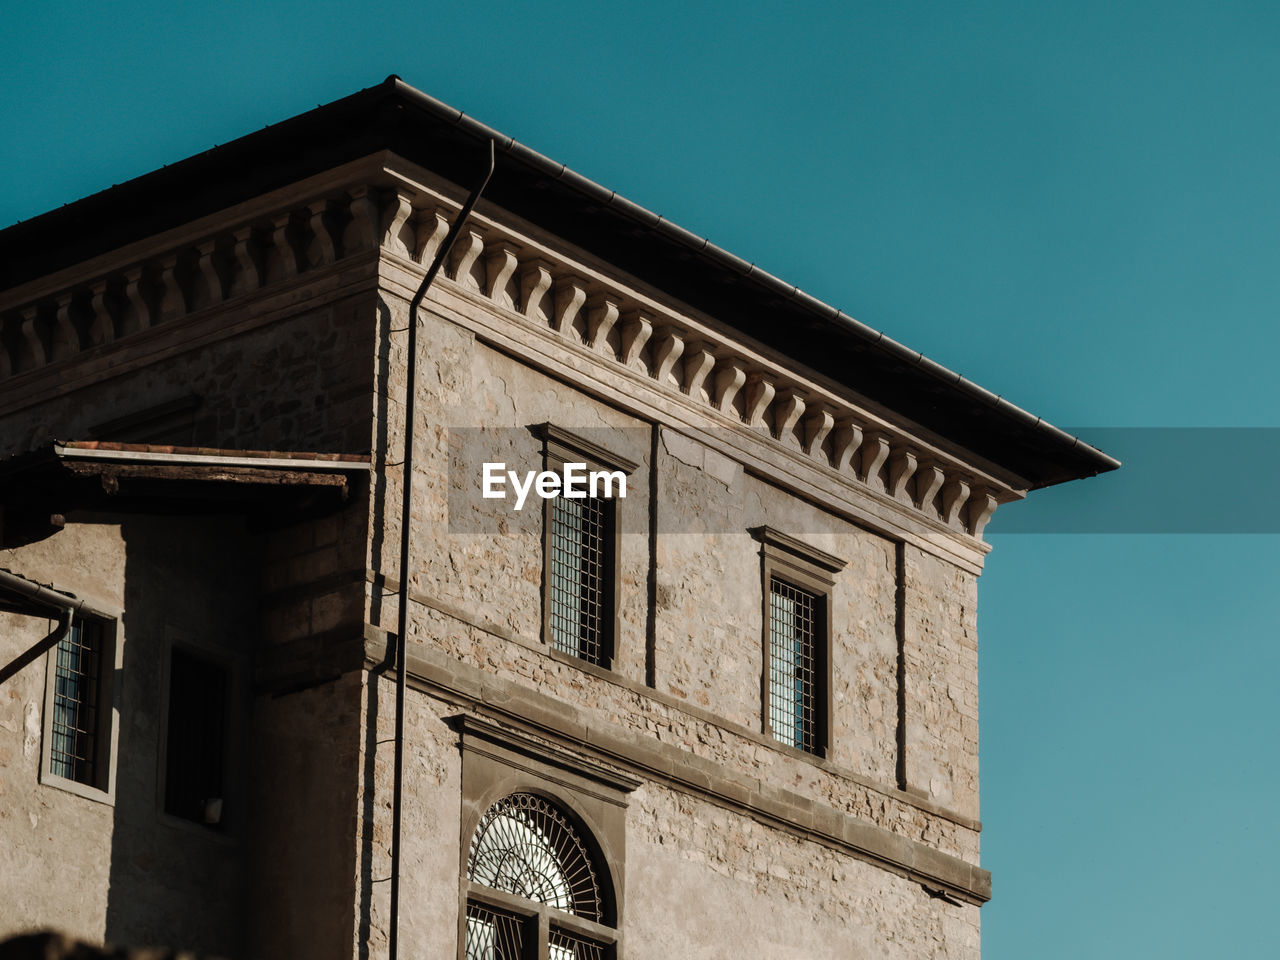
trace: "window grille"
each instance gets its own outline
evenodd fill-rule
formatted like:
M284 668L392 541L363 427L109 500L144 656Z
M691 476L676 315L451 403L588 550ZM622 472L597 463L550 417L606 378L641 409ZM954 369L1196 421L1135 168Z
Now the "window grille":
M103 624L93 620L75 619L56 649L52 733L49 755L50 769L56 776L93 786L99 785L98 755L99 751L100 703L102 684Z
M171 651L168 719L165 755L165 813L210 826L218 826L223 821L224 776L229 678L227 668L175 646Z
M607 883L579 832L558 807L539 795L517 792L497 802L483 814L470 842L467 872L471 893L467 902L463 960L511 960L536 954L532 948L539 926L535 913L551 911L551 923L543 925L548 960L611 960L614 956L610 936L601 941L601 924L608 923L605 892ZM519 897L507 911L478 900L494 899L486 890ZM573 928L575 918L589 922L587 930ZM529 901L528 913L519 909L519 901Z
M783 743L808 752L817 753L822 747L819 737L820 697L819 672L823 667L819 642L824 599L822 595L805 590L775 576L769 582L768 724L772 735Z
M551 645L562 652L600 666L607 666L610 656L608 648L609 621L612 616L612 581L613 519L614 503L606 498L592 497L577 499L558 497L550 501L549 572L549 629Z

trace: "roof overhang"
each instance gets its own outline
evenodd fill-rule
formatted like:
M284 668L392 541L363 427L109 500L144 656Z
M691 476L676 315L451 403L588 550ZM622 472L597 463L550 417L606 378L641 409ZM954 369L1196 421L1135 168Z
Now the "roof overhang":
M553 233L809 367L1024 478L1033 489L1116 469L1120 462L766 272L392 77L383 83L40 216L0 231L0 289L20 284L379 151L390 150L456 183L471 183L489 139L497 145L497 168L486 194L489 201Z
M101 511L117 513L236 513L285 521L332 511L347 503L354 483L369 472L369 457L356 455L230 450L84 441L55 443L0 463L0 545L11 547L47 537L61 528L72 511Z

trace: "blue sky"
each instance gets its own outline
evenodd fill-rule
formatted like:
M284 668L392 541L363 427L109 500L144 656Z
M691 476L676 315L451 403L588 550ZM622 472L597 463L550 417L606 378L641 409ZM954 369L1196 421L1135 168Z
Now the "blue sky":
M1083 433L1092 428L1277 427L1280 255L1279 5L1259 3L952 3L450 4L382 2L372 11L341 3L7 3L0 65L0 224L10 224L394 74L795 284L1045 418ZM1003 510L992 524L993 551L980 590L984 864L994 872L995 898L983 911L986 959L1259 956L1273 949L1265 917L1280 845L1273 825L1278 541L1267 533L1069 533L1073 517L1124 515L1128 505L1158 500L1178 531L1211 493L1251 495L1266 510L1272 472L1251 468L1249 452L1221 463L1172 432L1158 462L1143 443L1111 431L1136 480L1104 477ZM1187 474L1199 472L1197 495L1181 495Z

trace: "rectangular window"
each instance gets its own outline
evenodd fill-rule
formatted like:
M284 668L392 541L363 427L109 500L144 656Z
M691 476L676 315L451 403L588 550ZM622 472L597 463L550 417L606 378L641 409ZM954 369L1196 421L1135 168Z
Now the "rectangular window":
M845 561L772 528L762 526L751 531L761 541L763 613L762 725L764 732L786 746L819 756L825 756L831 741L831 718L829 700L832 673L830 631L831 598L836 574L845 567Z
M230 685L228 668L175 645L171 651L168 715L165 758L164 810L168 814L216 828L224 822L224 784Z
M611 500L589 496L583 499L554 498L550 503L550 541L549 620L551 645L562 652L598 665L607 665L607 640L613 608L612 552L615 504Z
M818 725L822 698L820 667L822 662L820 639L826 632L821 623L824 605L822 596L772 576L769 587L768 717L772 735L784 743L807 752L818 752L820 745Z
M105 632L102 621L77 617L55 649L53 690L48 769L53 775L100 789L106 789L105 749L108 721L103 715L109 708L107 684L112 665L106 658L109 646L104 642Z
M626 510L626 477L636 469L636 463L621 457L584 438L549 424L540 424L535 430L544 442L544 470L566 473L566 465L573 465L579 479L598 471L616 475L612 482L578 487L569 495L560 494L544 500L543 640L552 650L607 669L612 665L617 637L620 568L618 543L621 511Z

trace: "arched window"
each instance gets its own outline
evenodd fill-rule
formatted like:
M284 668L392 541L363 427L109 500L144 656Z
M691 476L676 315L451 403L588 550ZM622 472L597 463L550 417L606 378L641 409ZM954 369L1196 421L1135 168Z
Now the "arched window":
M464 960L524 960L542 955L551 960L602 960L614 957L615 934L611 912L612 897L607 875L598 865L590 841L560 808L536 793L514 793L493 804L481 817L470 842L467 870L468 886ZM547 944L545 955L539 950L543 942Z

